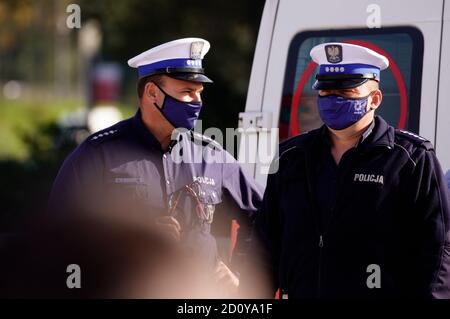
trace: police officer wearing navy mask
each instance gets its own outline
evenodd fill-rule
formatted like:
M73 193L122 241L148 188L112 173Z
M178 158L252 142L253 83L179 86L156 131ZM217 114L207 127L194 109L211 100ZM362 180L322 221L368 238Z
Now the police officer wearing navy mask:
M450 298L450 211L448 194L443 174L431 143L418 135L392 127L374 113L382 101L382 93L379 87L380 71L388 67L388 60L383 56L365 47L342 43L328 43L315 46L309 54L320 67L313 88L318 90L318 109L324 125L320 128L292 138L280 144L279 156L272 164L279 169L269 176L262 206L256 217L256 233L260 241L253 274L259 273L258 283L263 277L269 283L255 291L245 283L245 291L255 297L270 297L280 288L280 298L388 298L403 297L426 298Z
M197 38L185 38L166 43L146 51L128 61L129 66L139 69L138 91L140 106L135 116L94 134L86 139L65 161L55 181L50 198L49 209L54 215L93 214L124 214L131 210L141 213L143 222L154 223L166 234L172 237L190 254L212 271L211 281L218 281L218 296L229 296L238 286L239 261L247 249L250 228L255 212L261 201L262 189L245 173L231 155L221 148L220 144L192 131L202 107L203 83L213 82L203 73L202 60L210 47L209 41ZM229 230L230 219L235 217L240 225L235 253L230 268L219 255L215 238L211 233L212 228Z

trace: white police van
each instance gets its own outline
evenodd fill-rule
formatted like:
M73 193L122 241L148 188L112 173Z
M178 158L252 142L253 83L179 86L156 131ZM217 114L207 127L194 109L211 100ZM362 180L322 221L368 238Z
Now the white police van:
M316 71L316 65L312 63L309 54L311 48L319 43L335 41L364 45L388 57L391 66L381 73L382 104L377 112L393 125L425 137L434 144L445 173L450 167L450 0L433 0L425 2L421 0L348 0L344 1L328 0L300 1L296 0L267 0L263 13L256 47L245 110L240 116L240 128L249 129L242 134L238 159L248 163L244 166L261 184L265 185L267 176L267 160L257 155L269 145L273 157L278 136L280 141L322 125L316 107L316 91L311 89ZM243 156L253 156L253 161Z

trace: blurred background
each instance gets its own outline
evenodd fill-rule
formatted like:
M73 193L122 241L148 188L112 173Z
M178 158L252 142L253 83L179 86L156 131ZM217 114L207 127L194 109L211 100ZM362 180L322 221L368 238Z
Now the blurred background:
M156 45L182 37L201 37L211 41L211 49L203 62L207 73L215 82L207 86L203 96L205 105L202 110L203 130L209 127L237 127L238 113L244 110L246 95L258 30L264 4L263 0L243 1L209 0L78 0L0 0L0 232L10 232L25 218L44 211L52 183L63 160L74 147L93 132L134 114L137 108L136 85L137 73L126 64L128 59Z

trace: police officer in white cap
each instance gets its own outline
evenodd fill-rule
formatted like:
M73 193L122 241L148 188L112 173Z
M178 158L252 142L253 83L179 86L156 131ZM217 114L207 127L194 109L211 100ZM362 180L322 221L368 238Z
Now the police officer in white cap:
M140 106L135 116L90 136L65 161L55 181L50 200L50 211L64 215L81 212L126 214L130 210L142 212L144 221L152 220L183 246L187 252L212 271L211 282L218 282L217 296L204 296L209 297L227 296L224 291L228 293L236 289L238 282L237 276L239 260L245 250L252 218L261 200L262 191L231 156L217 143L192 131L202 106L203 83L213 82L204 74L202 61L210 46L208 41L197 38L185 38L166 43L142 53L128 61L129 66L137 68L139 74L138 91ZM240 225L237 244L230 271L226 256L219 256L215 238L211 233L211 228L230 230L229 223L233 217ZM200 160L194 161L195 154L200 154ZM180 129L174 135L174 128Z
M383 56L365 47L343 43L325 43L313 47L310 54L319 67L313 88L318 90L317 103L323 126L310 132L292 138L280 144L279 156L275 161L279 168L277 172L269 176L262 206L256 217L256 233L262 243L258 255L260 275L271 280L264 296L270 296L279 288L282 298L388 298L396 297L450 298L450 207L444 177L431 143L424 138L409 132L395 129L374 113L382 103L380 71L388 67L388 60Z

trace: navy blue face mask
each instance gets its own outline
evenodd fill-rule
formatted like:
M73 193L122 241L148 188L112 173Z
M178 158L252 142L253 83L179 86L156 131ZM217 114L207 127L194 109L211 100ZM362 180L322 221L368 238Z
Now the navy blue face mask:
M200 111L202 107L202 102L186 102L180 101L171 96L155 84L165 95L163 104L161 108L154 103L155 106L170 123L176 128L185 128L191 130L194 128L196 120L198 119Z
M368 97L372 95L375 92L371 92L370 94L364 97L356 98L350 98L332 94L333 95L318 96L317 100L320 117L327 127L336 130L342 130L356 123L367 113L372 109L367 110Z

